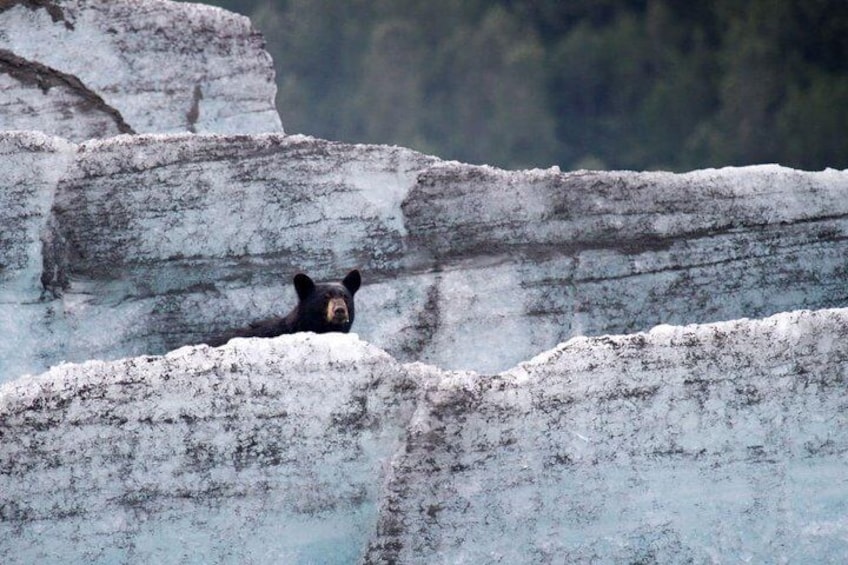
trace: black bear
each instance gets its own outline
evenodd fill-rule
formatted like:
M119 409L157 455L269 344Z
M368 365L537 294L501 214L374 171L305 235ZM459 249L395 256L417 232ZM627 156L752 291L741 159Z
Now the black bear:
M315 283L307 274L299 273L293 279L298 298L298 305L285 317L276 316L250 323L248 326L231 331L206 341L207 345L216 346L222 345L235 337L274 337L284 334L309 331L317 333L336 332L348 333L354 320L354 295L361 285L361 276L359 271L354 269L348 273L340 283Z

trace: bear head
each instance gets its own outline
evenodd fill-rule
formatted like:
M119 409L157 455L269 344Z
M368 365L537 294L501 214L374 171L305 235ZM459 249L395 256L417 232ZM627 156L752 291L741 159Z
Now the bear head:
M291 320L292 331L309 331L317 333L334 332L348 333L354 320L355 311L354 304L354 295L361 285L361 276L359 271L354 269L348 273L340 283L315 283L307 274L299 273L294 277L294 284L298 298L298 305L293 313L295 319Z

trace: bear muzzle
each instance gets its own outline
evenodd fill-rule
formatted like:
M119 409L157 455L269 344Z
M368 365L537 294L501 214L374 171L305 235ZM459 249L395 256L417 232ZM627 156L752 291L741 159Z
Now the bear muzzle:
M339 324L349 323L349 314L347 305L344 298L333 298L328 301L326 312L326 319L328 323Z

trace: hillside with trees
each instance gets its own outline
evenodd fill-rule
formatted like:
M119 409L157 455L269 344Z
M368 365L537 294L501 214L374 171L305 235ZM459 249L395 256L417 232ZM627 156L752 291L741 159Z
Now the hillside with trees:
M399 144L451 159L514 168L529 167L663 169L680 171L703 167L774 162L803 169L848 168L848 3L843 0L716 0L700 3L665 0L466 0L347 0L218 0L217 5L248 15L263 33L277 70L278 104L287 133L305 133L334 140Z

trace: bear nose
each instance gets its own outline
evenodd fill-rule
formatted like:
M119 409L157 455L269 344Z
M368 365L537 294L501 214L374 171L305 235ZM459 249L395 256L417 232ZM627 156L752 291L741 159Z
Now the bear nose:
M327 323L336 324L340 324L349 322L349 313L348 306L343 298L332 298L326 305L325 315Z

